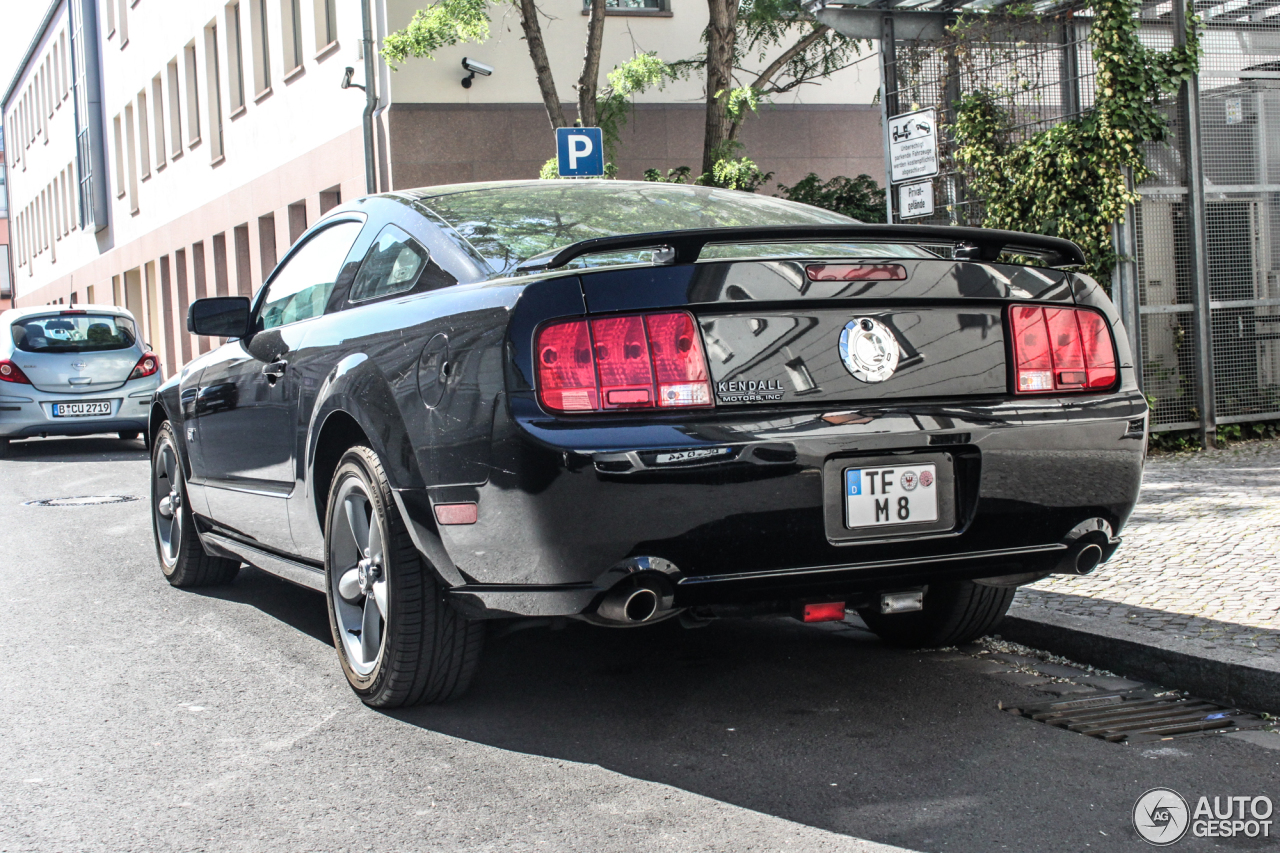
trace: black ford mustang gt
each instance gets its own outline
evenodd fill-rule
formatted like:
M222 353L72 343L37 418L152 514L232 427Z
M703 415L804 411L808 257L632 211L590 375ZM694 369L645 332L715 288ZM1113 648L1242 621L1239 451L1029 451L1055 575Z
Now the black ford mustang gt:
M157 392L151 418L154 531L163 572L176 587L227 582L245 562L326 594L338 659L362 700L381 707L448 699L464 690L476 666L487 619L569 617L615 626L788 612L809 622L840 618L853 609L886 641L906 646L945 645L980 637L1003 616L1017 586L1056 573L1086 574L1111 555L1139 491L1148 414L1117 312L1094 280L1066 269L1083 261L1079 248L1064 240L980 229L871 225L778 199L694 186L606 181L545 181L439 187L364 198L333 210L295 244L255 298L200 299L189 309L190 330L228 342L188 364ZM1041 266L1002 262L1032 256Z

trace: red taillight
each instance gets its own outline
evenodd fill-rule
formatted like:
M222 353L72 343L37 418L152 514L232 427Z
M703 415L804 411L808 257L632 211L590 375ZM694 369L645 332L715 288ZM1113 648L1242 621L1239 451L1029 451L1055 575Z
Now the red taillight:
M802 621L807 623L833 621L840 621L845 618L846 604L843 600L836 602L808 603L801 606L799 615Z
M907 276L905 266L898 264L811 264L806 266L806 275L812 281L895 281L906 280Z
M31 384L29 380L18 366L9 360L0 360L0 381L24 384Z
M1010 311L1015 369L1016 392L1022 394L1102 390L1114 386L1117 376L1113 341L1104 317L1093 311L1079 308L1049 308L1037 306L1014 306Z
M561 321L549 324L538 331L535 346L540 400L547 409L569 412L668 407L704 407L712 405L708 370L698 330L692 316L684 311L669 313Z
M130 380L147 377L155 374L159 368L159 361L157 356L151 353L147 353L139 360L131 372L128 378Z

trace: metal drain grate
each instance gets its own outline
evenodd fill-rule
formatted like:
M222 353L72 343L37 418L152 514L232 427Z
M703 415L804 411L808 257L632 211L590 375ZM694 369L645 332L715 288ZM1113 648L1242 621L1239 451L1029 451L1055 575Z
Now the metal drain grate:
M1157 696L1153 691L1131 691L1008 709L1013 713L1037 721L1112 742L1131 743L1210 733L1226 733L1264 726L1263 719L1238 709L1183 695Z
M24 502L22 506L45 507L76 507L105 505L129 502L139 500L137 496L117 495L107 495L103 496L85 496L41 499Z

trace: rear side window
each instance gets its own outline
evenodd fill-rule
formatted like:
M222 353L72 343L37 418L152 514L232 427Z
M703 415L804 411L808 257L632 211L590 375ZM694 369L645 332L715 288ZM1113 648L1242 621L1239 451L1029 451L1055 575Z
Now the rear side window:
M432 262L428 251L403 230L394 225L387 225L369 249L355 278L349 298L351 302L361 302L412 291L438 288L455 284L456 280Z
M107 314L78 314L68 315L27 317L11 325L11 335L17 349L27 352L60 352L65 353L122 350L135 346L137 336L134 322L126 317Z
M288 259L272 280L260 304L258 328L264 330L323 315L344 262L363 226L363 222L347 221L335 224L315 234Z

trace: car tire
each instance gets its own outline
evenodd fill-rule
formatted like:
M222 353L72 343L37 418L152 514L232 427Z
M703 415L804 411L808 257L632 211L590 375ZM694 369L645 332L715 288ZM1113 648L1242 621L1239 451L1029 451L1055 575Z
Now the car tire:
M181 588L200 587L228 583L234 579L240 568L240 561L207 554L199 539L189 504L179 448L172 426L166 421L160 427L151 457L152 477L152 524L157 553L163 573L171 585Z
M968 581L930 585L923 599L923 610L889 615L866 609L859 613L868 628L890 645L907 648L939 648L971 642L990 632L1003 618L1013 599L1017 588L985 586Z
M126 441L136 440L141 437L141 432L137 431L120 431L118 434L119 439Z
M330 623L341 666L353 691L369 706L387 708L439 702L461 696L474 676L484 641L485 623L468 619L450 605L439 582L414 545L397 510L385 472L376 454L366 446L354 446L343 455L332 478L325 518L326 585Z

